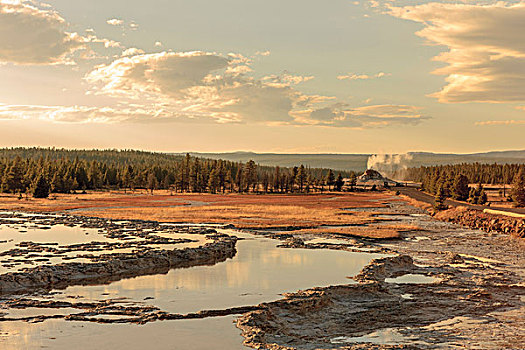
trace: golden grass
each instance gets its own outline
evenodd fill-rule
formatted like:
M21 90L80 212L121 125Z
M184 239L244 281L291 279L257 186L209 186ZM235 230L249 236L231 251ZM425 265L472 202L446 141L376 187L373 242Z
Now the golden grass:
M433 208L431 204L425 202L419 201L408 196L404 195L399 195L400 199L401 198L410 205L414 206L414 207L422 209L427 211L432 209Z
M125 193L120 190L110 192L94 192L83 194L56 195L56 199L37 199L33 198L18 200L16 196L6 195L0 197L0 208L10 210L45 212L57 212L76 209L69 214L77 215L94 216L115 219L127 219L154 220L163 222L232 224L239 228L251 229L260 228L311 228L323 225L368 224L379 221L366 212L350 212L344 208L354 208L381 207L393 199L390 195L382 193L333 193L302 195L290 194L255 195L251 194L181 194L171 195L166 191L156 191L153 196L144 192ZM360 236L367 236L366 229L355 233ZM385 229L380 235L395 235ZM374 238L378 235L375 231L371 233Z
M376 221L367 214L359 215L346 215L342 210L322 208L315 209L298 206L280 205L249 205L239 204L237 205L213 205L194 207L160 208L145 208L123 209L117 208L109 210L84 212L86 215L101 216L116 219L145 219L169 222L233 224L239 228L295 227L312 227L324 225L364 224Z
M356 227L348 226L350 227L330 228L319 228L305 229L294 231L294 234L313 234L318 235L329 234L333 234L352 237L366 238L379 239L395 239L400 238L400 231L393 229L389 229L377 227Z

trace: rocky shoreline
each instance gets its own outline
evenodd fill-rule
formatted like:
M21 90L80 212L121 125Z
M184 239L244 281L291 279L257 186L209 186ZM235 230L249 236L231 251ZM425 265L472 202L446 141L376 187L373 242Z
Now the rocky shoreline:
M60 225L93 229L97 229L105 233L104 237L114 239L115 242L94 242L61 246L56 243L19 242L17 247L0 253L0 257L22 259L26 256L42 254L41 260L47 260L53 256L63 256L63 260L80 258L91 262L69 262L25 268L19 271L0 274L0 295L6 295L54 289L62 289L72 285L97 284L105 284L125 278L143 275L167 273L170 269L204 265L212 265L235 256L237 238L228 235L218 234L216 230L208 228L171 228L161 227L159 222L134 220L135 221L117 222L99 218L62 215L37 215L39 228L44 228ZM187 239L161 237L155 234L159 230L175 233L205 235L207 242L198 247L178 249L176 245L198 241ZM12 223L12 219L22 219L31 214L18 213L0 215L0 223L5 224ZM119 253L119 249L136 248L136 251L129 253ZM67 257L66 253L81 252L75 258ZM159 246L173 246L174 249L151 248ZM96 251L104 254L95 255Z
M167 273L170 269L203 265L212 265L233 257L236 253L236 238L219 236L211 243L207 243L203 246L198 248L189 248L169 250L157 250L128 254L112 254L104 256L106 260L102 262L88 263L67 263L50 266L41 266L29 269L22 272L14 272L0 275L0 294L10 294L26 292L33 292L39 289L61 289L72 285L93 284L104 284L124 278L150 274Z
M435 217L440 220L457 224L463 226L488 232L496 232L508 234L520 238L525 238L525 219L493 214L486 213L476 210L471 210L461 207L459 207L436 213Z
M496 349L525 349L525 272L524 245L522 241L508 236L464 229L448 223L441 223L429 217L422 221L423 231L406 235L403 240L381 245L398 255L375 260L353 278L357 284L318 288L287 294L283 300L259 305L260 309L245 314L238 319L237 326L242 332L246 345L252 348L278 350L307 349L455 349L463 348ZM408 214L412 211L403 206L392 210ZM423 215L415 208L412 215ZM402 277L408 277L405 283Z

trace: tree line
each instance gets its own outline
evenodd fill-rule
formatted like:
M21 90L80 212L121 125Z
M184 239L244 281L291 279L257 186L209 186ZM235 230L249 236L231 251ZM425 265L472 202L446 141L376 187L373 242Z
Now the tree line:
M432 166L426 167L409 168L401 171L395 176L405 178L406 180L418 182L422 182L426 179L429 179L438 175L448 177L457 174L462 174L467 177L468 182L472 184L482 183L485 184L511 184L520 171L525 171L525 164L499 164L495 163L491 164L477 163L461 163L462 164Z
M68 193L87 190L120 189L128 190L147 189L152 192L157 189L170 190L174 192L214 193L237 192L291 193L314 192L328 190L343 190L343 176L355 177L355 173L343 172L336 175L332 169L309 168L302 165L291 168L260 166L253 161L242 163L193 157L188 154L184 156L128 150L72 150L48 148L13 148L0 150L0 191L7 193L31 194L37 197L46 197L51 193Z
M440 209L444 207L444 201L449 198L461 201L468 201L469 203L482 205L487 203L487 195L482 184L490 184L511 185L510 195L508 199L514 202L519 206L525 206L525 165L521 164L497 164L463 163L465 164L448 165L414 168L407 169L406 180L421 182L421 189L435 195L436 201L436 208ZM478 183L473 187L468 184Z

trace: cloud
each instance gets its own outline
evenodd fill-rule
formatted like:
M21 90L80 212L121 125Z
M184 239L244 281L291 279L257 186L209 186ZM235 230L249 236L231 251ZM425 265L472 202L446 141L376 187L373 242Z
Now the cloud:
M118 99L120 105L133 104L145 106L143 110L158 111L164 120L194 120L224 123L243 123L252 122L272 124L334 126L339 127L370 127L395 124L416 124L425 119L418 112L416 107L391 105L371 106L352 108L348 105L335 102L335 98L331 97L305 94L296 89L295 85L311 80L313 76L295 75L285 71L281 74L265 76L258 79L250 76L252 58L233 53L226 55L199 51L191 52L168 52L141 54L119 58L110 63L98 66L84 78L90 86L90 94L111 96Z
M163 45L163 43L159 41L156 41L154 45L156 47L162 47Z
M46 65L72 63L71 57L74 52L85 47L85 38L75 33L71 33L66 30L67 26L65 20L52 10L43 10L21 2L0 0L0 63L12 63L24 65Z
M176 53L170 52L163 52L154 54L143 54L118 59L107 65L101 65L86 76L87 81L94 85L94 91L100 94L106 94L112 96L122 96L136 99L146 96L152 96L161 94L167 97L183 98L191 93L185 89L204 85L203 79L214 71L227 68L229 64L227 58L218 56L214 54L201 52Z
M432 44L448 47L448 51L442 53L434 59L446 63L445 67L438 69L433 73L446 76L447 85L440 91L431 95L441 102L451 103L464 102L487 102L500 103L525 101L525 3L512 5L502 2L489 5L438 3L434 2L415 6L391 7L389 11L393 16L422 23L425 27L416 34L426 39Z
M122 19L118 18L113 18L106 21L106 23L110 25L115 27L119 27L123 32L123 33L127 31L126 30L128 27L131 31L135 31L138 30L139 26L136 22L132 21L128 22Z
M203 120L197 116L190 117L158 106L136 105L128 105L125 107L101 107L79 106L53 106L31 105L12 105L0 104L0 120L41 120L59 123L91 123L112 124L124 122L142 123L183 121L184 122L199 122ZM208 122L205 118L204 122Z
M508 125L525 125L525 120L495 120L493 121L484 121L476 122L475 125L480 126L489 126Z
M140 49L132 47L124 50L121 55L123 57L127 56L131 56L140 55L146 53L141 49Z
M294 107L300 93L290 88L290 84L299 80L308 80L308 78L299 78L288 74L263 80L258 80L244 75L251 70L246 64L250 60L243 56L231 54L226 57L212 53L200 52L186 52L182 53L163 52L121 58L107 65L99 66L85 77L91 85L93 93L166 105L177 113L192 116L208 116L211 120L223 122L260 121L293 121L289 113Z
M350 73L346 75L341 75L337 76L338 81L339 80L364 80L375 79L384 77L392 75L389 73L380 72L378 73L373 75L361 74L356 74Z
M297 116L297 121L301 123L312 125L338 127L343 127L360 129L367 128L391 126L398 125L417 125L429 118L420 114L420 107L404 105L377 105L357 107L352 108L348 104L340 103L336 103L332 105L318 109L300 111Z
M264 50L266 51L258 51L254 54L257 56L268 56L272 53L268 50Z
M124 23L124 21L120 19L114 18L106 21L107 24L114 26L119 26L119 27L123 25Z

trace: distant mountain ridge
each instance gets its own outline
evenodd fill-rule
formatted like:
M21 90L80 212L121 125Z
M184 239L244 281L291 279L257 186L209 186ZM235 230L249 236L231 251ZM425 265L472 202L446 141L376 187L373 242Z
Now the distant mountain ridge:
M367 167L368 158L373 154L289 154L267 153L241 152L231 152L229 153L189 153L193 156L214 159L221 159L239 162L245 162L252 160L261 165L290 167L302 164L314 168L330 168L336 170L341 170L363 172ZM410 152L405 155L402 166L413 167L464 163L462 162L471 163L477 162L484 163L525 163L525 150L511 150L509 151L493 151L481 153L462 154L446 153L418 152Z

